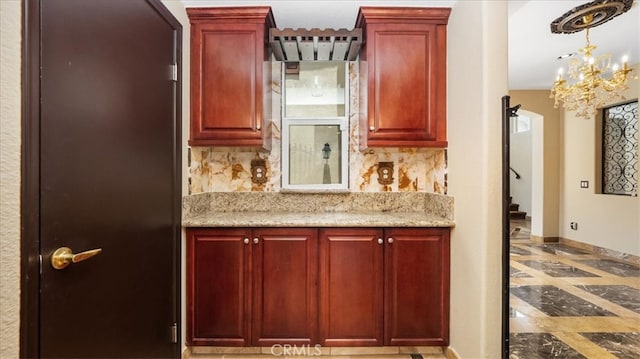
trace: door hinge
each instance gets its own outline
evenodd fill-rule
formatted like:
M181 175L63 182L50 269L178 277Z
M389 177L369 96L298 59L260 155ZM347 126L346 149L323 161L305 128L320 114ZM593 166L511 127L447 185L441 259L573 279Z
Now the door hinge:
M172 64L171 67L170 71L171 73L170 77L171 81L178 81L178 68L177 64Z
M175 344L176 343L178 342L178 336L177 327L177 323L173 323L171 329L171 342Z

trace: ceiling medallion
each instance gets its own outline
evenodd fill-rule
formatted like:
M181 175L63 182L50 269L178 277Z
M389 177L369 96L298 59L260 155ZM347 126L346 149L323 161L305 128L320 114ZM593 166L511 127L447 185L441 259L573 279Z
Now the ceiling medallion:
M572 9L555 20L551 24L551 33L572 33L580 31L587 28L592 28L600 25L629 10L633 4L633 0L598 0L581 5ZM585 22L585 17L591 18L590 22Z
M622 58L622 67L611 63L611 55L607 54L596 56L592 53L597 47L589 42L589 29L599 25L627 11L631 6L634 0L599 0L576 7L551 23L551 33L573 33L584 29L586 33L586 46L579 50L583 58L571 58L569 62L568 76L574 83L570 83L563 77L564 69L560 69L557 78L552 87L550 97L555 99L555 108L562 102L566 111L577 111L576 116L587 118L594 116L599 108L618 99L623 100L622 91L628 89L627 81L628 73L633 70L628 67L626 55ZM609 77L602 77L610 73Z

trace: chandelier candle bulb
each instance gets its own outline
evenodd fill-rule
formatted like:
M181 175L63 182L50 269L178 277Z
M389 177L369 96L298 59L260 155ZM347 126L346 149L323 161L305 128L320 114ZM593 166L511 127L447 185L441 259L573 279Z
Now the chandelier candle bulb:
M597 47L590 42L589 32L590 28L597 26L627 11L632 7L633 0L597 0L581 5L566 13L551 23L551 33L573 33L578 31L585 30L586 38L586 45L578 51L583 55L581 60L572 58L569 62L568 77L570 82L562 78L562 70L558 71L558 76L551 89L550 98L554 99L556 109L562 101L566 111L576 111L576 117L590 118L594 116L600 108L615 101L625 99L622 92L628 89L627 79L628 74L634 70L628 67L628 56L623 56L622 61L622 67L612 63L610 54L596 56L592 54ZM565 58L564 54L557 59ZM605 74L609 75L607 77L601 76Z

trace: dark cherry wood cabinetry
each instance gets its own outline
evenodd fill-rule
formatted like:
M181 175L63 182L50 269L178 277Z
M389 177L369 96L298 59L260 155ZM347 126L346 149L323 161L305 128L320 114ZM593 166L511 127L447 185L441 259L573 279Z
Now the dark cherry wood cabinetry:
M318 248L317 243L317 231L311 228L292 229L288 228L275 229L266 228L254 230L253 249L253 289L252 344L258 346L268 346L285 343L299 345L311 344L317 342L317 278L318 274L317 267ZM259 244L255 243L258 238Z
M324 346L378 346L383 344L383 246L377 241L383 237L381 229L346 228L320 229L320 305L319 310L320 344Z
M287 229L266 228L254 229L205 228L207 229L187 229L187 340L190 345L247 346L269 346L276 343L284 343L301 345L315 343L317 338L317 231L311 228Z
M270 52L268 45L268 29L276 26L270 7L213 7L211 8L186 8L191 24L191 122L189 146L243 146L270 149L270 136L271 102L270 95L271 75Z
M397 346L448 345L449 315L449 228L198 228L188 228L187 233L187 341L189 345L238 346L269 346L275 344L338 346Z
M413 8L361 7L357 18L356 27L363 29L365 44L360 51L360 149L370 147L446 147L446 28L450 12L450 8Z
M449 228L395 229L376 229L342 228L342 229L320 229L320 344L328 346L359 346L392 345L397 346L430 345L448 346L449 318Z
M432 345L447 346L449 341L449 303L450 261L449 228L440 228L420 229L395 228L384 230L385 249L384 260L385 272L385 345Z

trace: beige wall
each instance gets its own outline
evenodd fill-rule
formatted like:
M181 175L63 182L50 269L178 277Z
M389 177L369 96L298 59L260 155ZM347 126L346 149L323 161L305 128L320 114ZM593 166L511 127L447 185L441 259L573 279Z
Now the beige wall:
M21 104L21 0L1 0L0 5L1 50L0 73L0 191L0 330L0 358L18 358L19 343L20 255L20 182Z
M549 90L510 90L511 105L522 104L521 111L529 111L542 116L542 119L532 117L533 139L533 149L532 160L534 168L532 181L534 200L534 210L532 214L532 234L541 237L559 237L559 208L561 137L562 110L554 107L553 99L549 98Z
M563 138L560 191L560 223L559 227L560 237L633 255L640 256L640 230L638 223L640 208L640 197L636 197L596 194L595 184L598 173L596 166L596 150L595 146L596 126L594 118L587 119L577 118L573 112L566 112L562 128ZM638 80L630 80L630 90L625 92L627 99L636 99L640 96ZM589 180L590 188L582 189L579 185L581 180ZM568 224L573 221L578 222L578 231L571 230ZM634 73L638 75L639 67L637 63L634 67Z
M507 1L457 1L453 9L448 28L448 95L449 185L449 194L455 197L455 213L456 227L452 230L451 253L451 346L462 358L499 358L501 343L501 175L501 97L507 93Z

